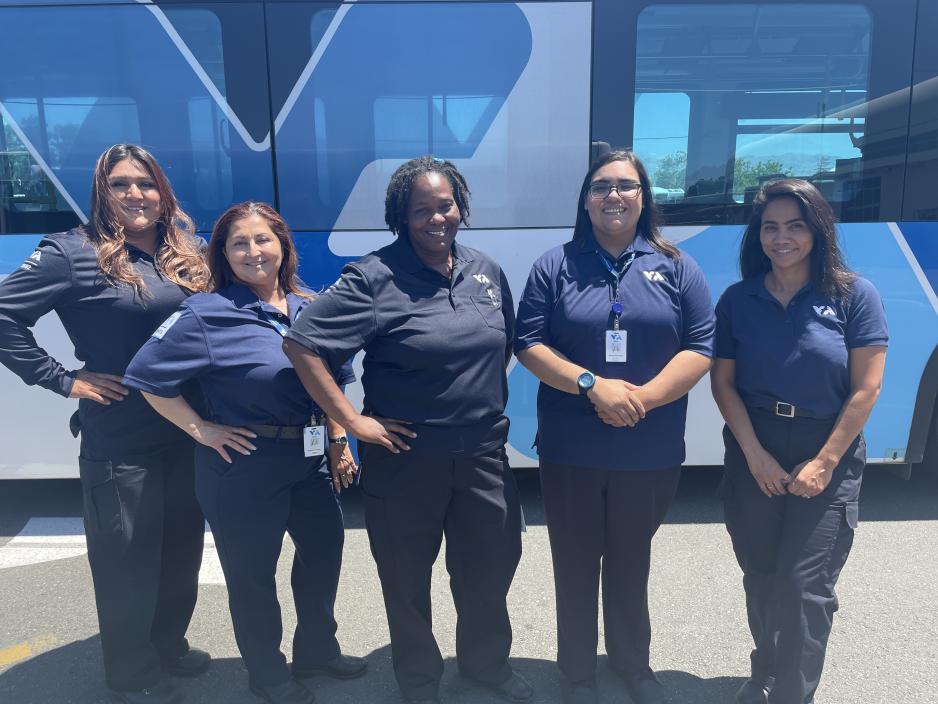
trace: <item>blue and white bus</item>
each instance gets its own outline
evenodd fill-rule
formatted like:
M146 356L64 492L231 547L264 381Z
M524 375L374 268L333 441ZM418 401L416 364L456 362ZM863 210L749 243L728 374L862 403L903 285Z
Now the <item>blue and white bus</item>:
M87 218L92 166L98 154L115 141L141 143L157 155L202 233L230 203L248 199L267 200L279 208L296 233L305 281L316 288L332 283L342 264L390 241L383 224L383 189L396 165L428 152L456 161L473 188L472 225L460 238L492 254L503 265L517 298L534 258L571 235L578 185L593 154L607 146L632 146L648 165L669 226L665 233L702 264L715 299L737 276L735 252L758 184L782 173L813 181L834 205L849 263L878 286L886 301L892 336L883 393L866 430L871 460L909 466L934 457L938 364L938 3L928 0L545 0L512 2L455 0L264 1L0 0L0 277L12 272L32 251L42 233L64 230ZM0 477L76 476L77 446L66 429L74 403L25 385L0 369ZM535 379L517 364L510 371L511 458L516 467L534 465ZM691 393L687 463L721 464L720 418L705 382ZM65 364L77 366L59 321L49 315L35 329L40 343Z

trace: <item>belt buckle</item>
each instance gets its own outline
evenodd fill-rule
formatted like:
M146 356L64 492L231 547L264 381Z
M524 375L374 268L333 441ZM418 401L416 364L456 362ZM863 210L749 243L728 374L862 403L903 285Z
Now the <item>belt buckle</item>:
M781 402L776 402L775 414L782 417L793 418L795 417L795 408L792 404Z

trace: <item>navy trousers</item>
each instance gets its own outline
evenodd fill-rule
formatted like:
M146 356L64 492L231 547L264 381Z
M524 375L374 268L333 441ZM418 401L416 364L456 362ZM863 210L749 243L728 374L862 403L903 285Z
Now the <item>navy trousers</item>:
M594 683L597 659L599 586L602 581L605 642L610 664L623 675L650 674L649 660L651 637L648 591L652 538L660 526L675 496L680 476L680 467L647 471L615 471L560 465L540 460L540 476L553 562L556 599L558 639L558 665L568 684L588 684Z
M521 510L516 484L502 447L485 455L454 458L418 458L405 453L393 454L379 446L361 444L363 470L361 481L369 539L381 583L389 625L395 676L405 697L412 700L436 698L444 664L432 631L430 584L432 568L446 534L446 564L457 615L456 646L458 667L464 675L494 685L505 681L512 675L508 660L512 639L506 597L521 555Z
M743 577L749 624L755 647L751 654L752 677L760 682L774 676L775 682L769 698L771 704L812 704L820 679L834 614L839 606L834 587L851 549L858 516L858 499L865 460L865 444L861 435L856 438L843 457L825 491L810 500L789 494L770 498L759 490L740 448L729 429L725 428L725 471L722 489L726 524ZM830 435L834 420L780 417L757 408L749 411L758 440L786 471L815 456Z
M340 655L334 610L344 539L342 513L324 457L304 458L302 440L278 440L259 438L251 440L258 448L248 457L232 452L233 464L226 463L213 449L199 446L196 452L196 492L212 530L229 593L229 604L236 640L253 686L269 686L285 682L292 676L280 647L283 631L275 580L277 564L286 532L296 545L291 582L298 623L293 640L293 663L297 668L322 664Z
M154 686L161 678L161 659L174 659L190 649L185 636L196 602L205 522L195 496L193 484L193 445L190 441L148 453L111 455L105 447L92 447L84 441L79 464L88 555L94 586L107 686L114 690L135 691Z

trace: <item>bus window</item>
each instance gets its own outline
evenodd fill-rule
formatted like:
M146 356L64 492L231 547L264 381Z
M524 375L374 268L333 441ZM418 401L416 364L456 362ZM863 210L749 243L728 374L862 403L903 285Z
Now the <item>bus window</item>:
M787 176L804 178L816 184L834 206L841 220L877 220L900 201L903 146L892 142L895 105L888 104L890 96L875 98L871 83L873 16L862 4L699 4L650 4L637 17L633 146L648 162L652 178L671 188L662 202L670 223L745 222L747 206L764 181Z
M909 124L909 156L904 197L903 218L907 220L938 220L938 198L935 193L938 182L938 44L934 40L933 33L938 24L938 3L927 2L920 4L915 60L912 83L912 103Z

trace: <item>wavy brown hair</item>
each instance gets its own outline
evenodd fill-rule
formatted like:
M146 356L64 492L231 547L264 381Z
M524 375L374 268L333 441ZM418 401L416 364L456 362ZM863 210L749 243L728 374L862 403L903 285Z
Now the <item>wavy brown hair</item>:
M289 227L280 215L268 204L248 201L232 206L221 215L214 225L207 252L208 267L211 273L211 291L217 291L237 281L224 252L227 239L233 224L237 221L256 215L264 219L280 243L282 251L282 259L278 275L278 281L283 290L305 298L312 297L297 275L298 258Z
M750 279L770 271L772 266L762 247L760 236L763 215L769 203L779 198L790 198L798 204L801 214L813 236L813 246L810 256L810 276L813 286L832 298L841 299L846 297L856 276L847 266L838 245L834 214L830 205L814 185L802 179L782 179L765 184L755 197L750 221L743 235L739 259L739 268L743 279Z
M154 260L159 271L172 282L191 291L203 291L209 283L209 271L203 257L192 220L181 208L165 174L153 155L140 146L128 144L116 144L105 151L96 162L92 186L90 223L84 228L96 251L99 267L112 284L122 283L132 286L137 294L145 298L149 295L142 277L135 272L125 244L124 228L117 217L118 209L122 207L109 185L109 175L116 165L123 160L130 160L148 172L160 193L161 211L158 223L159 241Z
M642 210L637 223L636 234L642 234L653 248L672 259L680 258L680 250L662 237L660 230L663 222L661 214L654 202L651 182L646 169L642 162L630 149L617 149L602 154L592 163L583 181L578 199L577 212L573 235L573 241L582 242L588 234L593 234L592 222L585 206L589 197L588 192L594 175L603 166L616 161L626 161L634 167L638 175L641 188Z

